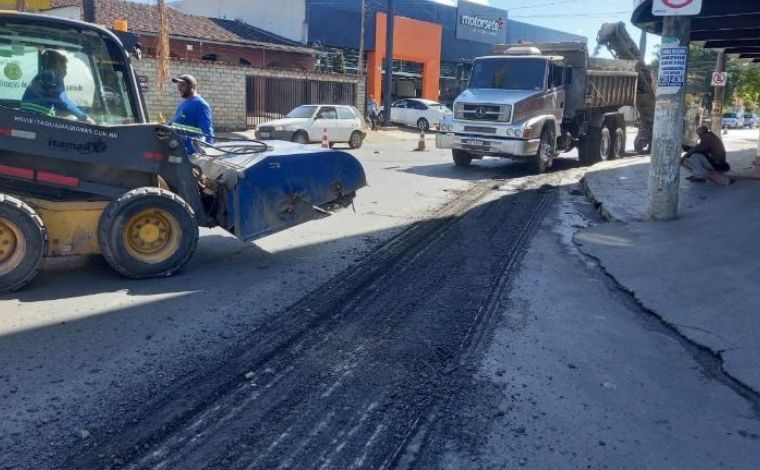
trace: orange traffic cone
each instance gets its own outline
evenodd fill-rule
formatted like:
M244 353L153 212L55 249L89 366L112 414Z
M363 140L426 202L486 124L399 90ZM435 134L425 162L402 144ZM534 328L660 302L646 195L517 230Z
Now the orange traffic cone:
M324 128L323 133L323 135L321 147L324 148L328 148L330 147L329 144L328 132L326 128Z
M425 151L426 149L425 133L423 129L420 132L420 138L419 138L417 147L414 151Z

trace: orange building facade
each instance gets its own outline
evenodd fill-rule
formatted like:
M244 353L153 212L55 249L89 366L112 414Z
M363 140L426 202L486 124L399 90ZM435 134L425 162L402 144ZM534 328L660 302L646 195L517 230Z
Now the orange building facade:
M416 20L395 15L394 21L393 54L393 59L421 63L423 67L422 80L422 98L438 100L440 84L442 35L443 27L439 24ZM367 53L367 93L379 99L382 94L383 66L386 55L386 43L387 33L386 22L387 18L385 13L377 13L376 17L375 38L375 50Z

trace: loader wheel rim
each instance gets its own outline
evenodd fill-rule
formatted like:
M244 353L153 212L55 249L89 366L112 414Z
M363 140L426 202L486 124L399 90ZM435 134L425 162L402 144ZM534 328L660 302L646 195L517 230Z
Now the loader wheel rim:
M175 254L180 247L180 243L182 236L180 225L176 218L170 213L161 209L152 208L140 212L130 217L125 226L124 235L124 243L127 253L135 259L141 262L151 264L163 262Z
M7 219L0 217L0 276L3 276L11 272L19 266L25 258L27 250L27 243L26 238L20 228L14 223Z

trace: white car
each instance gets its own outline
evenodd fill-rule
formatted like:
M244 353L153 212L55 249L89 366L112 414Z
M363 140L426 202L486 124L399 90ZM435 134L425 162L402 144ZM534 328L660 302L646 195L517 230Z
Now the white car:
M422 131L427 131L432 127L437 127L445 116L453 114L451 110L442 104L431 100L412 98L400 100L392 104L391 111L391 121L400 124L417 128Z
M321 142L323 138L323 131L327 130L330 145L337 143L348 143L351 149L357 149L361 146L366 135L364 128L364 122L358 110L352 106L340 105L303 105L294 109L283 118L267 122L258 126L256 132L256 138L260 140L285 140L305 144L313 142Z

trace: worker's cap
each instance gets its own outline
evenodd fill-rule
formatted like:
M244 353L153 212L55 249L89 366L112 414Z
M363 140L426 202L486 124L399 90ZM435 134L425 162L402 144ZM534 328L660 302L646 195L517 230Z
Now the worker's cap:
M186 83L191 86L197 86L197 81L194 76L193 76L189 74L182 74L178 76L173 78L172 77L172 82L175 83L183 82Z

